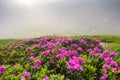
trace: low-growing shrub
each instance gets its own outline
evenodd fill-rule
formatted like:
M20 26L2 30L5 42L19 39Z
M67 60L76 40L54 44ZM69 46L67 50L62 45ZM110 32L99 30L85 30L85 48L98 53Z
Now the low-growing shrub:
M113 51L108 50L102 45L100 40L98 39L93 39L95 40L82 38L80 39L66 38L60 37L46 36L42 36L44 37L39 37L37 38L19 41L14 43L10 45L5 48L1 49L0 56L0 63L2 67L0 68L0 79L3 80L20 80L18 79L25 80L108 80L120 80L120 64L116 64L118 63L114 59L116 55L117 57L117 53ZM4 69L2 68L4 66L5 67Z

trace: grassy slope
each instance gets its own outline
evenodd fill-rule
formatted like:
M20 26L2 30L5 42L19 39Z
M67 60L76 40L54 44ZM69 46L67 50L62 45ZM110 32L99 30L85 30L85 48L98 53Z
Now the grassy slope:
M1 39L0 42L0 48L4 47L8 45L12 42L18 41L14 39Z

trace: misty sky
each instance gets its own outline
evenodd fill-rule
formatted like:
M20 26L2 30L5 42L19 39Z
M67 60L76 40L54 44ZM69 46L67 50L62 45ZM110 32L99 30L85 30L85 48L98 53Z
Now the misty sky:
M78 35L95 34L119 34L120 36L120 0L0 0L0 38L20 38L29 37L38 36L42 34L69 34L73 35L80 34Z

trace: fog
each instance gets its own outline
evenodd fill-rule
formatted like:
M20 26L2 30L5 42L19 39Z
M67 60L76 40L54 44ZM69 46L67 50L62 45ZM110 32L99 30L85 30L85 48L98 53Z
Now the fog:
M11 38L22 38L33 37L42 35L53 34L72 35L86 35L105 34L113 34L120 35L120 0L0 0L0 39Z

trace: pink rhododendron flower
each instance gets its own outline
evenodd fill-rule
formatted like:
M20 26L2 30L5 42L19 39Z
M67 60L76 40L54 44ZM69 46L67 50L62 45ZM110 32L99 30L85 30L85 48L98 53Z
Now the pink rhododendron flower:
M105 62L109 64L110 66L114 67L118 67L118 64L114 61L112 57L107 57L106 59L105 57Z
M115 67L113 72L116 72L120 71L120 67Z
M117 55L117 52L111 51L109 51L109 54L115 56Z
M83 71L83 67L80 65L76 64L74 67L74 69L76 69L78 71Z
M90 47L87 51L89 53L95 56L100 56L100 53L97 53L100 51L96 52L96 51L91 49Z
M83 51L82 47L78 47L78 49L79 51Z
M109 52L106 52L100 56L100 58L105 60L108 56L109 58Z
M0 66L0 75L4 73L5 71L5 67L4 66Z
M113 59L112 57L107 57L106 59L105 57L105 62L108 63L109 63L114 60Z
M105 51L104 54L101 55L101 59L106 59L108 57L113 56L111 55L116 56L117 54L117 53L113 51Z
M26 51L30 51L31 49L31 47L26 47Z
M102 41L100 40L95 38L94 40L96 43L100 43Z
M68 53L66 48L64 47L63 46L60 50L60 54L56 55L57 60L58 59L63 58L69 55L68 54Z
M105 63L102 67L102 68L107 69L111 68L112 67L106 64Z
M107 80L108 76L109 75L105 74L101 77L101 80Z
M67 51L67 48L63 47L59 50L62 52L63 51Z
M63 53L61 53L57 55L56 54L56 58L61 59L59 58L63 58L67 56L67 52Z
M46 77L41 80L49 80L49 77Z
M91 54L93 53L93 51L90 47L87 51L88 52Z
M55 46L54 45L54 44L50 42L46 42L48 43L46 44L49 49Z
M80 41L82 44L86 44L87 42L85 39L81 39Z
M54 45L55 46L59 46L60 44L61 43L57 41Z
M114 61L112 61L108 64L114 67L118 67L118 64Z
M80 63L84 64L82 63L85 63L85 59L83 58L78 58L78 61L79 59Z
M24 75L25 78L30 78L30 72L25 72Z
M68 40L67 38L68 42L73 42L75 40L73 38L69 38Z
M78 48L78 45L74 43L75 44L71 44L71 46L75 47L73 48Z
M30 60L34 60L34 56L30 56Z
M74 51L68 50L68 55L72 57L75 56L77 56L78 52L77 54L77 51Z
M41 63L41 61L40 60L36 60L35 63L35 67L38 68L40 67Z
M46 56L47 55L50 53L50 50L45 50L47 51L42 52L42 56Z
M30 56L29 60L30 58L30 60L34 60L34 53L31 53Z
M71 70L82 71L83 71L83 68L80 64L85 62L84 58L80 58L74 57L70 59L66 64L67 64L67 68Z
M97 47L95 47L94 50L95 52L100 53L101 51L102 50Z

